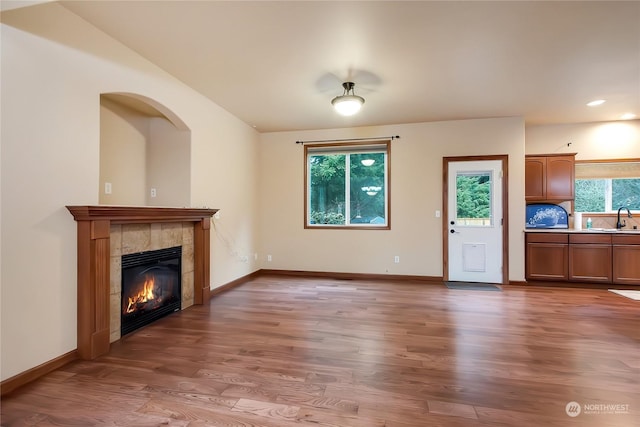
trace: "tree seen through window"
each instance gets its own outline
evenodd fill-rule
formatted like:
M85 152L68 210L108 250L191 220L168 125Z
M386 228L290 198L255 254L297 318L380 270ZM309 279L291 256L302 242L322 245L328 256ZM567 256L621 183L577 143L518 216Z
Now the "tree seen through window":
M459 225L476 225L481 226L486 225L490 225L491 217L491 174L488 172L480 172L478 173L465 173L459 174L456 178L456 212Z

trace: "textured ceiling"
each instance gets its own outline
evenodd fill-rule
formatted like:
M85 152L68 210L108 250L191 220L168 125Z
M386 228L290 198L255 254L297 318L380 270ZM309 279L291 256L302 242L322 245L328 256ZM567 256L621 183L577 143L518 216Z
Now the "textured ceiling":
M63 1L59 3L162 68L262 132L510 116L523 116L528 124L572 123L617 120L623 113L632 112L640 116L640 2L473 2L283 1ZM346 119L335 114L330 105L331 98L342 93L341 82L348 80L355 81L355 93L367 99L359 115ZM585 107L587 101L603 98L608 102L597 108Z

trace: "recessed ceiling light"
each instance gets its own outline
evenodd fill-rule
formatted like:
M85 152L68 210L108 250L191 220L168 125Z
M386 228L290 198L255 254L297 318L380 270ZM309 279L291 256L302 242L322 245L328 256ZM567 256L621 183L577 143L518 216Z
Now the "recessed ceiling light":
M585 105L592 107L593 107L601 105L607 101L601 99L599 100L595 100L590 102Z
M636 118L636 115L632 113L625 113L619 118L622 120L630 120Z

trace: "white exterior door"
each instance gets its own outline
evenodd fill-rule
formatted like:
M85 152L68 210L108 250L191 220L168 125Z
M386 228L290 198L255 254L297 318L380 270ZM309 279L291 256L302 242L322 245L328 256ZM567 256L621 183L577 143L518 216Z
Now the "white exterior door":
M453 161L448 163L447 223L448 247L448 281L496 283L503 283L503 217L502 194L502 162L498 160L483 160L481 161Z

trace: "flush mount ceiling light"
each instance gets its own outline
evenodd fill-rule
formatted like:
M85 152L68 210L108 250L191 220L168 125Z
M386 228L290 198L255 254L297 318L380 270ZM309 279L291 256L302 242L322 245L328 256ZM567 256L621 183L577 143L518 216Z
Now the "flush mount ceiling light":
M364 159L362 160L361 161L362 165L367 166L371 166L375 163L375 159Z
M354 94L354 82L344 82L342 85L344 89L343 95L335 97L331 102L337 112L344 116L350 116L356 114L361 108L365 101L363 98Z

